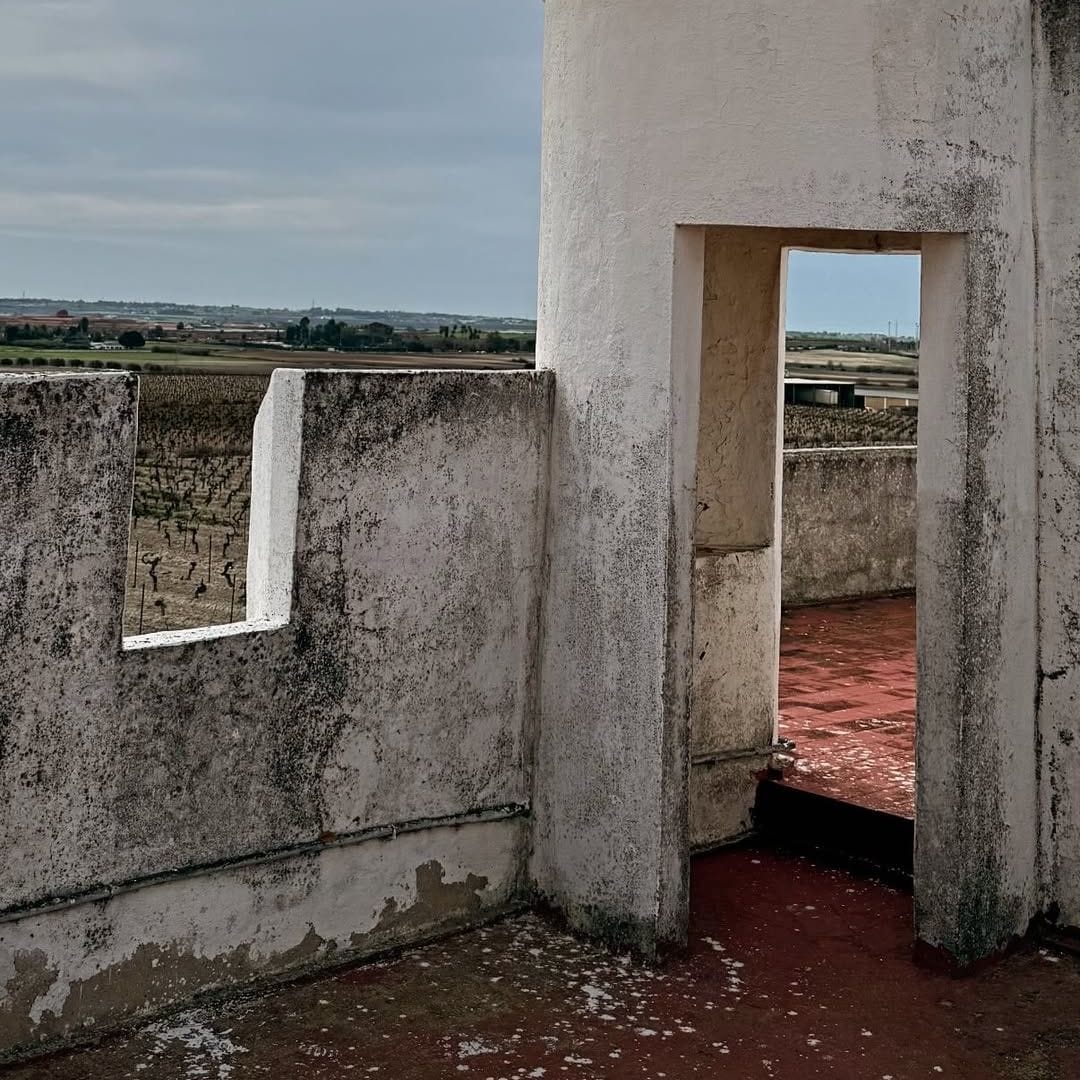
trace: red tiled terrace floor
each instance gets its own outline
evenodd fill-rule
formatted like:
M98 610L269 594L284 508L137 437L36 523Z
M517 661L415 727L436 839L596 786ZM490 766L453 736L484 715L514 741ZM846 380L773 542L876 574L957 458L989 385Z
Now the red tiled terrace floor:
M795 742L796 763L786 780L827 795L908 817L913 816L915 772L914 753L916 680L915 653L915 597L903 596L785 610L782 621L780 672L780 735Z
M748 847L702 857L693 864L689 951L655 972L567 936L531 914L409 952L401 957L186 1013L107 1040L95 1048L16 1067L4 1080L341 1080L364 1077L380 1080L556 1080L690 1080L803 1080L814 1077L860 1080L1072 1080L1080 1073L1080 960L1029 946L979 975L959 980L918 968L911 961L911 896L849 874L762 848Z

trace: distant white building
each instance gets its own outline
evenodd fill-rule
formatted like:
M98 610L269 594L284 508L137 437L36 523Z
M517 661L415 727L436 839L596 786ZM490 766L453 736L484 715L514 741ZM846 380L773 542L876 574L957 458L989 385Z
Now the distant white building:
M124 347L119 342L115 341L91 342L90 349L96 351L123 351Z

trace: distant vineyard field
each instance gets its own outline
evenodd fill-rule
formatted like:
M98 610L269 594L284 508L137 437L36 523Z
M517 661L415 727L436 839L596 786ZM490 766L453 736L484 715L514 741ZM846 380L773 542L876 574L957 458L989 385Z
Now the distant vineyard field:
M914 445L917 437L917 414L896 409L872 411L861 409L786 405L784 413L784 427L785 447L790 449L853 446Z
M124 633L130 635L240 621L245 617L247 548L253 423L269 381L265 376L222 375L148 375L140 378L139 426L128 557Z

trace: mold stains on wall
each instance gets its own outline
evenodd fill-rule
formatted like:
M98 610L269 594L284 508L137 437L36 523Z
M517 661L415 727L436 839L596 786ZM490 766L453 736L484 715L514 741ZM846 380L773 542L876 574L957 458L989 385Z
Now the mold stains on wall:
M559 522L549 545L550 576L544 612L546 649L537 758L537 816L532 871L545 902L563 913L577 929L649 956L657 948L657 926L648 909L655 909L659 834L654 829L656 808L665 797L656 755L678 743L660 730L658 718L665 707L662 654L649 651L669 618L665 604L670 518L670 435L657 420L671 408L665 392L653 379L639 379L627 368L605 360L605 371L570 387L561 380L551 440L560 457L552 477L552 522ZM627 421L632 415L649 417L640 424ZM672 792L684 786L673 773ZM672 702L671 721L681 714ZM619 722L602 721L609 711Z
M994 952L1025 927L1035 908L1036 758L1028 721L1037 669L1033 578L1036 558L1036 383L1034 362L1016 363L1014 354L1034 358L1037 338L1031 296L1036 256L1031 230L1031 98L1029 14L1016 4L999 13L1001 34L980 34L978 49L961 24L943 24L931 59L947 76L934 127L913 134L896 114L889 139L893 152L906 163L902 181L886 180L881 197L896 208L905 229L928 234L965 234L949 276L936 278L931 307L952 323L925 337L921 428L950 433L932 459L935 477L918 503L925 522L921 611L918 847L923 856L916 874L916 912L920 933L939 939L961 964ZM947 666L940 646L950 642ZM890 87L902 95L902 79Z
M374 450L393 455L398 440L418 427L428 426L436 422L451 424L462 417L471 400L474 407L482 407L474 386L470 388L469 381L484 378L482 374L458 374L436 381L430 380L425 374L405 372L390 384L373 383L366 379L353 380L346 388L335 384L335 374L331 372L311 372L304 380L312 395L312 403L305 416L305 444L315 446L337 440L342 419L348 416L357 427L356 455L362 457Z
M474 857L460 886L428 864L459 843L436 822L492 806L528 806L525 749L535 722L534 680L552 378L548 373L306 373L292 616L287 626L152 648L121 650L122 561L130 496L135 384L117 376L29 380L0 376L0 416L6 420L6 456L33 465L25 492L0 472L0 520L14 522L13 542L27 557L4 564L19 580L0 579L0 631L18 635L0 658L0 849L18 854L0 865L0 964L23 922L50 918L35 906L55 897L142 896L175 886L184 898L176 914L125 935L100 920L49 946L78 966L114 955L124 941L142 941L143 953L118 959L114 972L134 988L115 1008L96 983L73 1025L137 1010L147 962L157 959L153 986L172 985L176 1001L204 987L308 962L282 945L305 909L340 903L340 891L320 877L330 855L297 860L292 849L353 834L357 853L366 830L431 820L433 841L417 881L419 908L395 891L395 910L372 904L371 918L384 924L371 940L390 944L455 912L462 918L510 902L521 884L522 828L492 874ZM257 947L275 960L269 969L245 958L251 940L218 941L198 962L185 958L200 930L181 913L189 899L210 893L238 861L268 858L256 883L222 901L294 913ZM51 547L75 554L68 577L43 574L40 556ZM368 934L360 917L322 937L347 951ZM31 1016L24 1037L34 1038L39 1018Z
M9 733L14 723L14 719L10 699L4 695L0 695L0 770L2 770L5 757L8 746Z
M26 415L0 415L0 483L3 487L2 506L13 507L17 505L17 501L30 483L32 476L37 433L32 419Z
M397 772L395 746L429 737L427 790L445 790L457 805L482 805L522 762L524 727L504 724L503 716L524 717L532 707L527 685L530 654L526 649L507 667L505 651L509 639L525 643L533 632L543 525L542 472L546 454L548 386L530 376L516 382L453 373L433 382L424 375L405 374L382 385L358 380L337 383L316 377L306 389L305 457L334 462L308 485L302 478L297 561L307 582L295 595L299 631L320 654L334 659L352 694L391 705L371 751L384 763L379 785L390 799L416 787L419 777ZM327 702L308 699L310 715L326 714L325 746L346 736L335 719L350 713ZM344 504L337 494L351 486L357 467L380 479L361 500ZM473 718L470 732L445 724L446 698L456 702L450 713ZM397 702L424 702L408 719L400 714ZM427 687L438 685L444 699L430 699ZM351 464L347 448L360 447L358 464ZM512 520L506 516L510 507L526 516ZM337 570L343 565L357 568L344 577Z
M1051 87L1056 93L1067 96L1080 89L1080 8L1071 0L1034 0L1033 6L1049 66Z
M1080 554L1080 423L1077 419L1080 397L1077 357L1080 340L1080 221L1074 183L1080 164L1080 8L1063 0L1040 0L1034 4L1036 111L1034 187L1039 258L1038 305L1040 313L1040 676L1037 695L1043 814L1040 860L1043 905L1066 925L1080 923L1080 762L1075 747L1077 703L1080 699Z
M312 417L305 450L294 620L284 629L102 657L100 638L90 648L55 621L49 629L49 658L68 650L87 678L120 660L121 688L103 712L120 711L111 736L111 760L100 764L101 785L105 831L119 828L120 841L97 844L83 839L78 873L54 878L45 889L55 895L176 865L202 864L321 835L486 805L524 802L523 744L533 707L531 678L538 598L550 377L514 374L510 379L454 373L446 376L346 375L317 378L307 397ZM340 756L361 744L368 759L360 773ZM363 772L366 789L347 792Z
M0 711L4 716L0 767L0 850L0 906L48 891L50 876L63 877L81 857L75 845L95 833L96 804L83 796L95 789L99 763L109 754L114 726L108 721L115 706L115 658L110 647L120 641L118 602L123 592L123 569L117 558L125 542L131 489L136 383L130 376L81 375L0 376L0 421L4 434L0 457L0 530L8 557L0 565Z
M848 597L881 595L915 588L916 514L916 449L793 451L784 454L783 543L783 601L788 604L817 602Z
M925 534L920 592L920 700L918 740L919 786L917 815L916 912L923 941L942 946L961 967L996 952L1025 930L1037 904L1035 872L1037 763L1031 734L1036 666L1034 587L1036 501L1034 497L1035 389L1033 366L1017 367L1001 344L1012 336L1015 348L1034 353L1034 314L1024 310L1019 296L1035 267L1029 232L1004 227L1014 209L1005 196L1005 184L994 181L983 186L963 252L964 286L955 303L955 327L942 327L924 354L930 373L924 396L936 421L949 400L955 443L936 470L949 484L919 497L919 514L934 524ZM942 642L949 642L949 664L942 665ZM1002 460L1011 461L1013 473L1002 472Z

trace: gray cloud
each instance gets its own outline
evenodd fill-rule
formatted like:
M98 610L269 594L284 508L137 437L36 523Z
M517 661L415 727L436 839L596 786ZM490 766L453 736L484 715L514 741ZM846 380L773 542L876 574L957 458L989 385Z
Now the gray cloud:
M0 293L134 296L246 302L399 306L528 314L534 309L542 3L537 0L191 0L180 5L140 0L0 0L6 59L0 70L0 92L6 102L5 151L0 158Z

